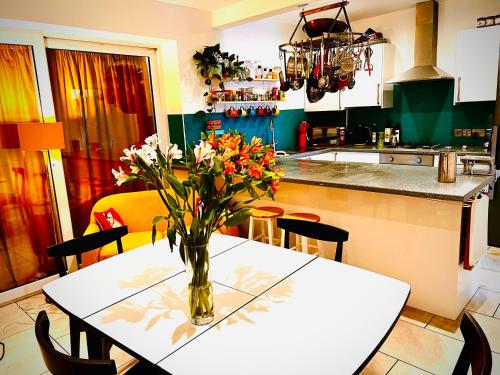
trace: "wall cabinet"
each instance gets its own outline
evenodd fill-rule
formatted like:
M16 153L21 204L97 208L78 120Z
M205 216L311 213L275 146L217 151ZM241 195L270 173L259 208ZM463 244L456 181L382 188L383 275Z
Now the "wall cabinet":
M454 97L455 103L481 101L492 101L496 99L500 43L500 26L492 26L478 29L464 30L457 33L456 54L456 67L455 90Z
M315 103L310 103L307 97L306 90L304 90L304 112L329 111L336 111L340 110L340 92L334 93L327 92L322 99Z
M394 47L390 44L384 43L371 46L373 53L370 62L373 68L370 72L365 68L368 68L363 54L361 61L361 69L356 72L355 79L355 85L352 90L346 89L343 91L335 93L326 93L324 97L316 103L310 103L305 95L304 108L306 112L319 111L331 111L342 110L346 108L377 106L384 108L392 107L393 103L393 85L385 83L393 77L394 55Z
M362 59L361 69L356 72L355 79L355 85L352 90L347 89L341 93L340 98L341 108L376 106L384 108L388 108L393 106L393 85L385 83L393 77L394 55L394 47L390 44L385 43L372 46L373 54L370 62L374 69L370 71L366 70L368 62L365 63L364 55Z

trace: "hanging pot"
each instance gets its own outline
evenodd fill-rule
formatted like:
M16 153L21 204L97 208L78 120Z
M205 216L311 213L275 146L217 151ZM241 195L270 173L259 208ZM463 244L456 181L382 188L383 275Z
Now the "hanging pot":
M284 69L279 73L280 85L280 90L284 92L288 91L290 88L290 84L287 78L285 75L287 71L286 56L286 52L287 51L283 50L283 61Z

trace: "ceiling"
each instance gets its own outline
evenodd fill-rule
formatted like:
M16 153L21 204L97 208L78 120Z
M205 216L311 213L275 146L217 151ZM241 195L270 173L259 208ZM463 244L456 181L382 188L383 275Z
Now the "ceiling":
M329 0L279 1L269 0L265 1L251 0L211 0L207 1L199 0L157 0L165 3L193 8L206 11L211 11L214 19L219 14L224 14L225 19L220 24L230 24L234 21L241 22L245 22L261 19L268 19L276 22L293 23L298 21L299 8L295 4L307 4L304 9L310 9L334 3L336 0ZM415 6L416 3L425 0L350 0L346 9L350 20L356 20L380 15ZM333 17L336 13L336 9L332 9L310 17L314 18L323 17ZM236 16L240 13L247 16Z
M346 8L349 19L354 21L355 20L372 17L391 12L412 7L417 3L424 0L349 0L349 3ZM291 11L272 17L273 20L280 22L297 22L299 18L299 9ZM336 0L330 0L328 1L323 0L319 1L309 1L305 9L311 9L333 3ZM334 17L338 10L334 9L309 16L311 18L330 17Z
M235 3L241 2L241 0L211 0L207 1L199 0L158 0L158 1L175 5L184 6L209 11L225 7L226 6L231 5Z

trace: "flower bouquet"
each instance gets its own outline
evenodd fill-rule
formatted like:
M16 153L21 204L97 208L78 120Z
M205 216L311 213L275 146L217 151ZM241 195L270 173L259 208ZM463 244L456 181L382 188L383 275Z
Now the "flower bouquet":
M273 198L278 186L280 177L284 175L284 171L276 165L274 151L270 145L263 145L261 138L253 137L249 144L238 131L231 131L218 137L214 133L202 134L202 139L193 149L188 151L186 155L187 178L182 181L174 174L173 160L182 158L182 152L176 144L162 148L156 134L147 138L141 148L132 147L124 150L124 155L120 160L129 168L112 171L118 186L139 180L145 181L146 187L156 189L168 211L168 215L155 217L152 222L152 239L154 243L157 234L156 225L164 219L167 223L167 236L172 252L178 235L180 239L179 253L185 265L189 281L190 296L189 300L191 319L194 324L207 324L213 320L213 295L209 272L209 258L208 245L211 234L224 226L229 227L238 225L250 216L251 208L248 204L255 200L265 197ZM238 200L237 196L248 193L243 200Z

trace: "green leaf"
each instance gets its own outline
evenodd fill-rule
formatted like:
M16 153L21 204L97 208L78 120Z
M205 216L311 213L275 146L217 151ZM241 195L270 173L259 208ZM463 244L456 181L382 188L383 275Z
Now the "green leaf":
M194 239L198 238L199 235L200 225L199 219L196 217L194 217L191 224L190 231L191 235Z
M168 182L176 194L183 199L187 199L187 195L186 190L176 177L170 174L166 174L166 178Z
M172 252L176 242L176 231L174 227L172 226L170 226L167 230L167 236L171 250Z
M251 184L247 179L244 179L245 186L247 190L251 196L251 197L255 199L259 199L260 198Z
M239 210L234 213L225 221L224 225L230 227L232 227L238 225L242 223L251 215L251 211L250 208L246 207Z

